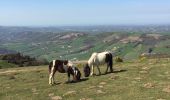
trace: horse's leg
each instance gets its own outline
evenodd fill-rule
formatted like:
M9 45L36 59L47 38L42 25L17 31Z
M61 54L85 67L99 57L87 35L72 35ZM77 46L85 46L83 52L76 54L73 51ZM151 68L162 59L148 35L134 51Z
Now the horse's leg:
M71 73L67 72L68 78L68 82L70 82L70 74Z
M52 79L53 75L53 72L51 72L49 76L49 84L52 85L53 83L53 79L52 81L53 77Z
M56 70L55 66L54 68L53 66L50 74L49 82L50 80L49 84L51 84L51 85L55 83L54 81L54 77Z
M114 66L110 65L110 70L111 74L113 71L113 67Z
M107 63L107 67L105 73L106 74L107 74L109 66L109 63Z
M53 73L52 77L53 83L54 84L56 84L54 78L54 76L56 71L56 69Z
M93 76L94 74L94 65L92 65L91 68L92 68L91 73L90 75Z
M52 72L49 74L49 83L51 86L52 82L52 78L51 80L52 76L52 73L51 75Z
M101 74L101 72L99 66L97 64L97 68L98 70L100 76Z
M110 68L110 72L113 72L113 58L111 53L110 55L110 59L109 64Z

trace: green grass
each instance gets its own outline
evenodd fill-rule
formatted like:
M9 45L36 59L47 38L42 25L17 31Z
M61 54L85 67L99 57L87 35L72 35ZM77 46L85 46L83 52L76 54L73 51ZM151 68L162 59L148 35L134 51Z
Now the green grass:
M83 98L90 98L93 100L152 100L163 99L168 100L170 97L169 92L170 94L170 88L168 87L170 84L170 69L169 71L170 64L170 60L166 59L152 59L148 60L146 59L142 61L138 60L121 63L114 63L114 68L116 70L120 72L117 72L104 75L91 77L90 76L88 80L75 83L66 84L67 76L66 74L56 73L55 80L61 83L53 86L48 85L48 66L30 67L16 68L2 69L0 71L0 99L3 100L42 100L49 100L57 96L61 96L63 100L79 100ZM105 71L105 67L101 65L102 73ZM73 93L65 94L69 91L73 91ZM82 66L79 65L80 70L82 71ZM121 72L118 70L127 70ZM95 71L97 70L95 67Z
M19 67L17 65L10 63L9 63L5 61L0 60L0 69L6 68Z
M108 32L110 33L91 34L87 34L83 36L78 37L71 39L61 40L58 38L54 38L58 35L56 34L46 33L42 34L38 33L33 35L33 32L31 35L31 33L25 38L17 40L6 42L0 45L1 48L5 48L11 50L17 51L23 53L24 55L28 55L32 57L40 58L44 58L50 61L54 59L71 59L76 58L79 60L88 59L93 52L101 52L107 50L113 50L114 47L120 47L120 53L117 49L116 55L126 59L136 59L141 53L148 52L148 49L153 47L153 53L165 53L169 54L170 52L170 48L168 48L170 41L170 39L163 39L157 40L158 42L154 45L149 44L151 43L144 43L146 42L140 44L134 43L129 43L125 44L120 42L120 40L129 36L142 36L142 33L138 32L121 33L119 32ZM110 37L114 37L117 36L122 37L114 42L114 39L109 42L102 42L106 39ZM84 47L89 45L93 45L93 47L85 51L85 53L79 52ZM61 33L60 35L69 34L67 33ZM169 36L168 33L167 36ZM145 41L145 40L146 39L142 40ZM59 57L62 56L62 58ZM34 45L31 44L33 43Z

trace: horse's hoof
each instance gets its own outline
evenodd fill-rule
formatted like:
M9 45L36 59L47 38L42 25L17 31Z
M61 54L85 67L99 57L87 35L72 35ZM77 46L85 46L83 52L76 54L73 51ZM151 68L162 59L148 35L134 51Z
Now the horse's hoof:
M66 81L66 83L71 83L70 79L69 81Z
M50 83L48 84L52 86L54 84Z
M96 76L100 76L102 74L100 73Z
M92 76L94 76L94 74L89 75Z

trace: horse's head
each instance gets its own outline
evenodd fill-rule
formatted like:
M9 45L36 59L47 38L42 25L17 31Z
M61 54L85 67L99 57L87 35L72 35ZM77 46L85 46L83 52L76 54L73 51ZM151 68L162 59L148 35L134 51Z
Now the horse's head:
M78 69L76 75L76 80L80 80L81 76L81 73Z
M66 65L70 62L68 60L63 60L63 65Z
M74 71L73 74L74 72L73 80L76 81L80 80L81 77L81 73L77 67L76 67L72 70Z
M88 64L87 63L84 67L84 76L87 77L90 75L90 68Z

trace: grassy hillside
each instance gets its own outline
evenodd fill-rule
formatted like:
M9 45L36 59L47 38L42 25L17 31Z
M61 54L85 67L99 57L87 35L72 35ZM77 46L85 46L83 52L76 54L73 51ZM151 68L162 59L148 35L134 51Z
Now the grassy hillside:
M5 61L0 60L0 69L7 68L17 67L19 66L11 63L9 63Z
M148 48L152 48L154 53L165 53L170 54L170 35L162 33L157 34L150 32L144 34L143 32L103 32L101 31L100 33L96 34L81 32L71 32L73 31L57 33L58 32L49 32L43 31L45 32L39 31L41 32L33 31L20 31L18 32L9 32L7 35L3 35L3 38L0 38L0 43L1 41L0 48L4 49L2 50L10 50L20 52L26 55L29 55L33 57L40 58L44 58L48 60L49 61L53 59L64 59L77 60L81 60L88 59L90 56L92 52L101 52L107 50L116 52L116 55L118 55L125 58L126 59L132 59L137 58L140 54L144 52L148 52Z
M170 92L170 69L169 71L170 63L170 59L144 59L142 60L138 60L120 63L114 63L115 72L108 74L99 76L89 77L88 79L84 79L80 82L74 83L68 83L70 84L65 83L67 79L67 75L65 74L57 73L55 79L58 84L53 86L48 85L48 66L30 67L16 68L4 69L0 69L0 99L3 100L30 100L51 100L49 99L58 100L62 99L65 100L122 100L169 100L170 96L169 94ZM101 66L103 72L105 71L105 67ZM79 63L79 67L82 72L82 67Z

